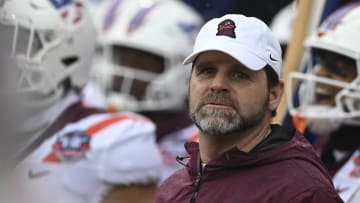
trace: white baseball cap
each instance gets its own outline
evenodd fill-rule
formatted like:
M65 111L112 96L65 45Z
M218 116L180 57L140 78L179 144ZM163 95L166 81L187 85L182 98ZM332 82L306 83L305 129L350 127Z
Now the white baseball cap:
M278 40L276 37L264 22L254 17L248 17L238 14L228 14L218 18L214 18L203 25L197 36L192 53L184 60L183 64L186 65L193 62L200 53L208 51L221 51L231 56L251 70L256 71L264 68L267 64L272 67L280 79L282 65L281 48Z

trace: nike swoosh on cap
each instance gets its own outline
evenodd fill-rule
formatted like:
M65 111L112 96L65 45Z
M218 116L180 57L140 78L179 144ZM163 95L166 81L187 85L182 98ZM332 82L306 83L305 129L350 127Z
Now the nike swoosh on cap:
M269 60L276 61L278 60L274 58L273 58L271 54L270 54L269 58L271 59Z

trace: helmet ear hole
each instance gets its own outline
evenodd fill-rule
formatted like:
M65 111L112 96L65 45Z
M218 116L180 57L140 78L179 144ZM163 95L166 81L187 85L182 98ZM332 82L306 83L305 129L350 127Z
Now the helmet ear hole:
M62 85L65 91L63 92L66 92L71 89L72 89L72 85L71 80L70 78L66 78L62 83Z
M69 57L63 58L61 61L65 67L69 67L71 66L79 60L80 59L76 56L71 56Z

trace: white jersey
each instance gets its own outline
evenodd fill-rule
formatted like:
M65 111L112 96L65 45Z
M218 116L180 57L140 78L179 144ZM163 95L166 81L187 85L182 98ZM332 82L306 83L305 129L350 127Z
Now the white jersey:
M182 157L187 157L188 155L184 147L184 143L191 141L198 141L199 137L198 128L193 124L189 126L167 135L162 139L160 140L159 144L163 158L163 172L161 182L163 181L175 172L183 167L181 164L177 162L176 158L177 156ZM186 163L186 159L182 161Z
M344 201L346 203L359 203L360 201L360 150L358 150L353 153L351 157L334 176L333 180L335 187L338 192L340 196Z
M76 122L67 125L53 136L44 141L41 145L29 154L15 169L15 174L16 182L19 183L17 194L23 199L19 202L34 203L69 203L100 202L102 197L111 186L112 184L119 185L127 185L133 183L146 183L153 182L160 179L161 171L161 157L155 142L155 128L154 124L145 118L136 114L130 113L102 113L88 116Z

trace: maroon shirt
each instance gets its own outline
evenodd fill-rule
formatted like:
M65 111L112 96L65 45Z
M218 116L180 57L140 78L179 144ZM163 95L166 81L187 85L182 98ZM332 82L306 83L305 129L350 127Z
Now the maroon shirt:
M161 186L155 198L154 203L187 203L191 202L202 203L278 203L290 202L297 203L303 202L310 203L332 203L343 202L339 197L334 188L330 178L310 144L304 138L300 133L296 132L295 135L291 135L288 141L280 145L277 145L270 149L254 151L250 153L246 153L234 148L221 155L216 159L211 161L202 169L199 157L199 148L197 143L190 143L186 144L186 149L191 156L186 168L179 170L165 181ZM275 134L284 134L284 129L278 126L272 129L272 133L268 136L273 138ZM276 138L266 144L263 148L276 142Z

